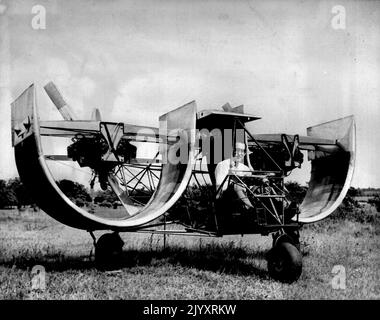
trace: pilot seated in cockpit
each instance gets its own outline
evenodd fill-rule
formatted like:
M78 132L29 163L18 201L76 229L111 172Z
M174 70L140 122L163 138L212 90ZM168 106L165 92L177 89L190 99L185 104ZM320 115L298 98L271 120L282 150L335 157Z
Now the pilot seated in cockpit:
M244 143L238 142L235 145L234 157L222 161L217 164L215 171L215 175L217 195L217 199L221 199L223 197L233 197L230 200L234 201L235 200L247 210L253 207L247 196L246 188L245 188L239 184L232 182L230 184L227 177L230 172L240 176L248 175L250 173L251 169L243 163L244 161L246 146Z

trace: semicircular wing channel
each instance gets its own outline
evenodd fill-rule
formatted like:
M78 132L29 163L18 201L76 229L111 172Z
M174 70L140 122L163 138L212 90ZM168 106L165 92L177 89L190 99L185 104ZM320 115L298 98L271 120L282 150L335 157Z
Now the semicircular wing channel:
M135 229L163 215L178 199L185 189L190 178L194 159L196 105L194 101L168 113L160 117L160 130L166 134L169 131L179 131L180 139L174 143L164 143L159 147L162 157L168 159L179 150L187 151L181 153L182 161L178 162L167 161L162 164L162 172L157 188L149 202L141 209L132 216L128 216L124 219L113 220L93 215L74 204L60 189L56 183L46 163L41 144L39 122L37 110L34 85L32 85L12 103L12 124L13 134L12 138L15 151L16 164L22 181L29 190L37 203L45 212L57 220L71 227L88 230L99 230L104 229L121 230ZM21 136L19 129L25 119L29 119L30 127L28 133Z
M344 118L308 128L308 136L319 138L334 139L341 149L331 154L326 154L322 151L309 151L308 154L311 161L311 176L307 193L300 207L299 221L303 223L310 223L319 221L327 217L336 210L343 200L350 186L354 171L356 147L355 124L353 116Z

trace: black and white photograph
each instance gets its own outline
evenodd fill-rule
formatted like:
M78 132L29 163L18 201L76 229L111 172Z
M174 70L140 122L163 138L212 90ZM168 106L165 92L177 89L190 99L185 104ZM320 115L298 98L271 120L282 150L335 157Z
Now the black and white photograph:
M238 301L277 300L380 300L380 1L326 0L191 0L110 0L0 0L0 300L107 300L140 301L135 313L140 317L158 316L162 318L235 316L239 311Z

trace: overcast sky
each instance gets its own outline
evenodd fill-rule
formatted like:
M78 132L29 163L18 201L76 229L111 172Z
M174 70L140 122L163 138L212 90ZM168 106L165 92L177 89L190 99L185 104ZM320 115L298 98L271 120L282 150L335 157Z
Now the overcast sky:
M279 132L306 134L306 127L353 114L357 124L357 157L353 187L380 187L380 27L380 2L374 1L104 1L4 1L0 1L0 138L0 179L17 175L10 140L10 102L32 83L36 83L42 119L61 119L42 88L50 80L56 83L75 112L83 118L89 118L93 108L98 106L105 120L158 126L158 116L194 99L199 109L218 108L228 101L233 105L245 104L246 112L263 117L249 126L253 133L272 133ZM32 26L32 7L41 4L46 10L46 29L35 30ZM339 29L333 28L337 4L345 9L345 21L340 20Z

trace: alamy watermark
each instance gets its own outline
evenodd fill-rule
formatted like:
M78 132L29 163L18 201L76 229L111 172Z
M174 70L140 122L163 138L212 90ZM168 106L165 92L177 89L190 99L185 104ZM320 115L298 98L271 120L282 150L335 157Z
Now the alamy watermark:
M32 7L31 12L34 16L33 16L31 21L31 25L34 30L42 30L46 29L46 9L44 6L40 5L36 5Z
M338 30L342 29L342 30L346 29L346 10L344 6L340 5L336 5L332 7L331 12L334 15L331 21L331 26L334 30Z
M43 291L42 292L46 290L46 273L45 268L41 265L36 265L32 268L31 273L31 288L32 292L41 291Z
M333 277L331 281L331 285L334 290L345 290L346 288L346 270L344 266L340 265L335 265L332 270Z

